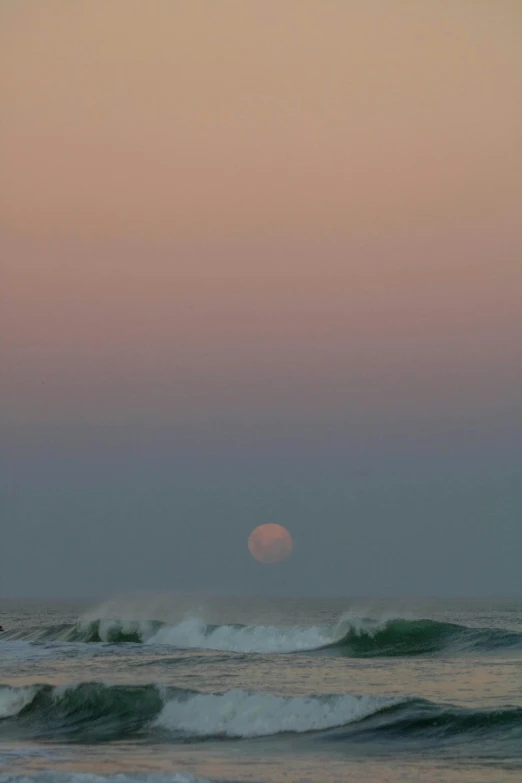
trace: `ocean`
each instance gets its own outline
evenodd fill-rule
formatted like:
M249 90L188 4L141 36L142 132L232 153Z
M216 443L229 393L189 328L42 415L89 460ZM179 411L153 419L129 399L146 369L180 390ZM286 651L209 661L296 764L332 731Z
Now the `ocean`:
M377 602L373 601L219 598L179 596L116 598L96 606L58 602L0 602L0 763L0 783L99 783L233 781L264 783L324 782L395 783L399 781L520 782L522 778L522 603L473 601Z

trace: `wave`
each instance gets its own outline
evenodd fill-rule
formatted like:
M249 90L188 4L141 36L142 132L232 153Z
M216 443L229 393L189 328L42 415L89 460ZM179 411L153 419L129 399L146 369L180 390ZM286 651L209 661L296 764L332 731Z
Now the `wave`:
M332 640L331 630L322 627L286 628L271 626L241 625L212 625L199 618L191 617L173 625L158 621L99 618L79 621L75 624L66 624L42 628L34 628L20 632L6 632L3 636L4 641L17 640L40 642L58 641L92 643L136 643L167 645L180 649L203 649L249 653L295 652L318 649L329 645Z
M371 696L283 697L269 694L253 693L237 689L219 693L209 693L150 685L121 686L98 683L82 683L72 686L41 685L25 687L0 686L0 713L4 718L0 725L0 736L22 733L41 738L65 737L70 740L106 741L151 734L170 739L203 739L213 737L241 738L266 736L289 732L302 733L339 727L361 719L385 707L395 703L395 699Z
M98 683L81 683L73 686L38 685L27 687L0 686L0 739L57 739L75 742L102 742L140 737L154 741L193 741L215 738L241 739L288 734L326 734L327 738L357 740L401 738L432 741L457 739L468 742L492 737L508 739L522 748L522 707L509 707L493 710L475 710L439 704L420 699L401 699L370 695L362 696L348 694L300 697L285 697L236 689L220 693L208 693L150 685L138 686L111 686Z
M22 687L0 686L0 738L26 736L43 739L61 736L68 739L99 741L135 735L157 716L163 706L163 700L158 688L147 686L109 686L99 683L82 683L71 686L35 685Z
M348 619L345 633L329 646L350 657L381 657L415 656L448 651L454 652L483 652L499 650L503 648L522 647L522 633L494 628L474 628L458 624L426 619L405 619L398 618L382 621L373 621L369 619L355 625ZM338 627L342 628L343 620Z
M155 723L156 728L175 734L180 730L192 737L216 737L249 738L280 734L317 732L346 725L361 720L386 706L393 704L397 700L383 697L346 695L314 697L284 697L267 694L252 693L237 689L221 694L192 693L186 701L171 699L165 705Z
M116 644L123 643L143 643L165 624L158 621L110 619L101 618L87 621L79 620L75 623L66 623L43 627L39 626L21 630L5 630L2 635L2 641L58 642L100 643L100 642Z
M318 651L350 657L373 657L414 656L446 652L484 652L522 646L522 633L495 628L476 628L428 619L387 618L383 619L345 615L338 623L327 626L297 627L284 627L253 625L211 625L196 617L187 618L173 625L158 621L99 618L81 620L76 623L5 633L2 639L39 642L62 641L67 642L120 644L125 643L166 645L179 649L203 649L242 653L289 653Z

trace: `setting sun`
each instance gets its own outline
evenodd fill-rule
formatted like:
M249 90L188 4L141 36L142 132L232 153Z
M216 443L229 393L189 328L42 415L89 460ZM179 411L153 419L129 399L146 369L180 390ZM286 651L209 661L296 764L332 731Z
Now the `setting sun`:
M267 563L276 563L288 557L292 551L293 545L292 537L287 529L280 525L271 523L261 525L254 529L249 538L248 543L248 547L251 554L254 558L260 562Z

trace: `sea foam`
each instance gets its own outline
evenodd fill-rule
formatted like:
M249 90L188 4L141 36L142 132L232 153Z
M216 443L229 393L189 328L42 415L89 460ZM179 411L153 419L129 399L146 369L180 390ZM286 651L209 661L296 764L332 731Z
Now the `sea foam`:
M7 686L0 686L0 719L10 718L18 714L26 706L32 702L35 696L38 691L38 687L34 686L21 687L15 688Z
M177 734L201 737L225 736L237 738L258 737L286 733L300 733L318 731L342 726L359 721L387 707L397 703L396 699L373 696L342 695L314 697L281 697L269 694L251 693L238 689L221 694L195 694L185 700L173 699L168 701L153 725Z
M201 618L189 618L174 626L164 626L146 640L148 644L166 644L181 648L213 649L213 650L250 653L284 653L313 650L332 643L332 636L327 628L316 626L305 628L284 628L272 626L235 626L229 625L209 626Z

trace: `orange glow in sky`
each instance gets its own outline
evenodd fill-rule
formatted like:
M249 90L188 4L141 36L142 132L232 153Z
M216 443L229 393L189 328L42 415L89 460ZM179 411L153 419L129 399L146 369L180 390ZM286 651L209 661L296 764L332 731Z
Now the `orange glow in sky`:
M391 0L387 2L329 2L314 0L147 3L7 0L1 7L2 137L0 156L0 255L3 260L1 313L5 375L4 405L12 427L38 426L41 421L88 426L93 422L195 422L202 428L217 417L345 420L353 415L358 422L417 417L428 408L435 419L473 410L481 422L516 405L522 304L520 139L522 135L522 4L517 0Z

